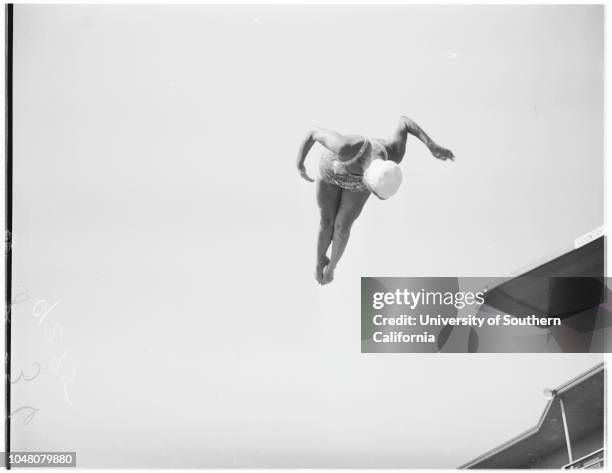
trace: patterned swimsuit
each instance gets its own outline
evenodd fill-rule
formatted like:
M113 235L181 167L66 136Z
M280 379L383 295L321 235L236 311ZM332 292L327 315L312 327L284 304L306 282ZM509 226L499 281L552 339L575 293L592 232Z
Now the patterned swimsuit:
M347 190L357 192L370 192L363 181L363 174L357 174L349 172L348 167L352 164L359 163L362 170L366 169L372 160L379 156L383 157L383 159L388 160L387 152L383 144L378 140L373 140L365 138L363 145L360 150L354 157L349 160L341 161L339 157L334 152L327 150L322 154L319 165L320 179L326 182Z

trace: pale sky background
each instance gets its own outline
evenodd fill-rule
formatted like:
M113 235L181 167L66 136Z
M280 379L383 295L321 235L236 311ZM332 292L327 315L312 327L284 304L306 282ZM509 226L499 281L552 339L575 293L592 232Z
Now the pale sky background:
M364 276L506 276L571 248L575 238L603 224L603 8L599 6L78 6L15 6L13 294L28 294L13 310L13 372L40 375L13 385L13 407L30 406L14 415L12 450L77 450L79 466L455 467L534 425L545 404L541 389L556 386L596 364L602 355L360 355L359 277ZM454 164L435 161L418 141L410 141L403 167L406 182L395 198L382 202L371 199L357 224L333 285L321 288L312 279L317 218L313 186L298 178L294 163L299 144L311 124L379 137L389 134L402 114L409 115L458 157ZM318 155L314 149L307 166L315 169ZM34 413L26 426L19 421L27 412ZM45 317L43 301L54 307Z

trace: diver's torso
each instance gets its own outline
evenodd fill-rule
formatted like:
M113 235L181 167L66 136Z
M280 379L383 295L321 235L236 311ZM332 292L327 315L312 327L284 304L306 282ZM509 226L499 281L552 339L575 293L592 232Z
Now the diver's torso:
M355 160L342 161L334 152L327 150L323 153L322 160L328 167L329 165L335 174L348 174L356 176L362 176L367 168L374 159L383 159L387 160L389 154L387 149L383 140L377 139L367 139L367 144L359 158Z
M326 182L330 183L347 190L356 191L368 191L363 181L363 174L367 168L374 159L388 159L388 151L382 140L368 139L366 145L358 156L347 161L342 161L334 152L327 150L322 154L319 166L320 178Z

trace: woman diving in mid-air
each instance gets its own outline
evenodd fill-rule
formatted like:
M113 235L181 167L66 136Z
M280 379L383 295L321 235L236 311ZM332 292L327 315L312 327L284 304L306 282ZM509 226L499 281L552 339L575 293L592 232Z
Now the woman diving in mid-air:
M310 183L315 181L307 174L304 163L307 155L316 141L328 149L321 157L319 166L320 176L317 180L316 186L317 202L320 209L320 226L318 235L315 278L321 284L328 284L333 280L334 272L347 244L351 228L371 193L382 199L390 198L398 189L403 178L399 166L405 152L407 136L411 134L424 143L435 158L443 160L455 160L451 151L438 145L412 120L402 117L390 139L372 139L359 135L342 135L333 131L315 128L309 132L300 147L297 160L297 168L301 176ZM326 257L330 243L332 247L330 258Z

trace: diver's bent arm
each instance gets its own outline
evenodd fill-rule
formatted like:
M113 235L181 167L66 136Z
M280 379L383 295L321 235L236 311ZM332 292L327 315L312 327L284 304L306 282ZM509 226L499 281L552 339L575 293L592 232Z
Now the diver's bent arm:
M304 166L304 163L308 153L312 147L315 141L313 136L313 132L311 130L304 139L301 144L299 150L297 160L297 165L298 169Z
M455 158L451 151L439 145L415 122L408 117L402 116L400 126L403 132L414 136L424 143L435 158L442 160L449 160L453 161Z
M298 171L302 178L310 182L315 182L307 173L305 167L305 161L307 156L315 141L312 130L306 136L302 142L300 146L296 162Z
M409 134L413 135L426 145L429 149L436 144L418 124L406 116L402 116L401 121L405 131Z
M303 178L309 181L313 181L306 173L304 164L307 156L314 143L317 142L337 155L340 160L345 159L347 152L353 144L349 138L341 134L334 131L315 127L308 132L301 145L299 150L296 164L299 172Z
M308 152L314 143L316 142L336 154L340 160L347 159L346 155L349 154L356 141L355 137L346 136L334 131L316 127L315 127L309 131L300 148L300 152L298 156L298 163L303 163Z

